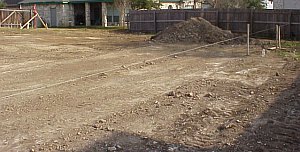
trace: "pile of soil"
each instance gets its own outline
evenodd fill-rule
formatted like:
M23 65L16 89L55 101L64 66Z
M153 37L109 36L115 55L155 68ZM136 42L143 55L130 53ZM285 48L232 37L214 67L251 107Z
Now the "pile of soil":
M197 18L192 18L186 21L181 22L168 27L164 30L160 32L156 35L152 37L153 40L166 43L181 42L188 42L207 43L213 43L226 40L235 37L235 35L229 31L226 31L219 28L211 24L211 23L204 19L200 17L195 17Z

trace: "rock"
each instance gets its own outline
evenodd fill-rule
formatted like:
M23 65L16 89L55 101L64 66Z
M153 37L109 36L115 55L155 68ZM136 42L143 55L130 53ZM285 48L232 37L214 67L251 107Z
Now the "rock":
M108 121L104 119L100 119L99 122L102 123L106 123Z
M277 73L274 75L279 76L279 72L275 72Z
M158 142L157 141L153 141L153 144L157 144Z
M189 93L187 93L186 96L189 97L193 97L195 95L191 92Z
M114 146L118 149L122 149L123 148L119 145Z
M177 54L176 56L175 54L174 58L178 58Z
M207 94L203 96L205 97L212 97L213 96L212 93L207 93Z
M300 94L296 95L299 97L300 97Z
M30 149L29 152L35 152L35 150L34 149Z
M254 91L251 91L250 94L253 95L254 93Z
M171 152L173 152L177 150L179 148L177 147L168 147L168 151Z
M108 147L107 150L110 151L116 151L118 149L114 146L112 147Z
M153 102L156 104L159 104L159 102L157 101Z
M169 96L175 96L176 95L175 91L172 91L167 94Z
M106 126L106 130L109 131L113 131L114 129L115 128L107 127Z
M93 124L92 127L96 129L101 128L102 128L102 126L98 124Z

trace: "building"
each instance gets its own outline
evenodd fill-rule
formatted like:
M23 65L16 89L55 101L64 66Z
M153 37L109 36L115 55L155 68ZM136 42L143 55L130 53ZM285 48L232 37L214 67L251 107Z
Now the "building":
M113 4L113 0L24 0L19 3L22 9L32 9L35 3L37 11L46 23L51 27L58 27L79 26L87 26L100 25L104 26L117 24L119 19L119 14L117 10Z
M159 2L161 3L161 7L159 8L164 9L197 9L202 8L206 1L204 0L160 0Z
M18 3L22 1L23 0L4 0L4 1L7 5L6 6L7 8L11 8L14 9L19 8L19 7Z
M160 8L163 9L180 9L182 7L182 3L181 1L183 0L160 0L161 6Z
M273 8L276 9L300 9L300 0L272 0L273 2Z
M266 0L264 1L266 5L266 9L273 9L273 0Z

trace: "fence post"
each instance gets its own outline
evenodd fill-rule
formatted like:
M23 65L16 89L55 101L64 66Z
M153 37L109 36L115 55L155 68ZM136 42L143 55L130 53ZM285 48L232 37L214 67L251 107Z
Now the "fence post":
M226 14L227 12L226 21L226 30L229 30L229 21L230 17L229 12L230 12L228 8L227 10Z
M290 9L288 17L288 25L289 23L288 28L288 37L291 38L291 24L292 16L292 12Z
M277 33L279 33L279 29L277 23L276 26L276 49L279 48L279 41L278 43L279 38L279 34Z
M279 24L278 29L278 37L279 49L281 49L281 26Z
M253 26L254 21L253 23L254 12L253 9L251 9L250 14L250 23L251 31L251 35L253 32L253 28L254 24Z
M156 11L155 9L153 14L154 16L154 32L157 33L157 22L156 15Z
M219 27L219 11L217 9L216 14L216 26Z
M247 24L247 56L251 55L250 54L250 24Z

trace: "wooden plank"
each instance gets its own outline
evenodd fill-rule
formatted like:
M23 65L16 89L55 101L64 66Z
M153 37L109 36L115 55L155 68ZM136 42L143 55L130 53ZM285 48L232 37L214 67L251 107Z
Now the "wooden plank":
M15 11L11 13L0 23L0 28L2 24L6 21L13 15L14 15Z
M27 27L27 23L28 24L39 15L37 14L35 15L28 21L19 29L23 29L26 25Z

